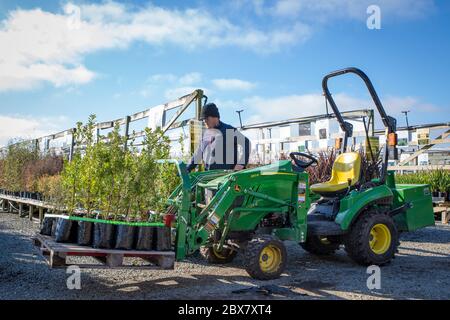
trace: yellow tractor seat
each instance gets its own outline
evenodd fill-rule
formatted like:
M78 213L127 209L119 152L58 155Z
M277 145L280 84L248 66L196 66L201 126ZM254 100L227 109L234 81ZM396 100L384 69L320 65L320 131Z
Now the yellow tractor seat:
M332 175L329 181L322 183L318 183L311 186L311 190L315 193L324 196L334 196L346 191L349 186L349 181L351 180L350 186L354 186L359 180L360 176L361 160L361 155L357 152L350 152L341 154L335 159L332 169Z

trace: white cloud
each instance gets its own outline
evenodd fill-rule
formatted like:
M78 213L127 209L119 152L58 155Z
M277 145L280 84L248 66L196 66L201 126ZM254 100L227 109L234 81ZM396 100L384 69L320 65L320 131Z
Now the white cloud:
M243 100L242 104L248 111L243 113L252 114L247 119L247 124L301 117L324 114L326 113L325 98L320 94L313 93L311 94L283 96L273 98L269 98L258 96L247 98ZM381 98L384 108L388 114L397 118L402 115L400 111L407 110L413 110L416 114L441 111L443 110L435 105L423 102L420 98L412 97L401 97L389 96L384 99ZM354 97L344 93L333 94L333 96L340 111L346 111L360 109L374 109L375 107L370 99L363 99ZM379 117L375 110L376 119ZM328 111L332 113L330 106Z
M317 110L320 104L317 99L319 95L295 95L283 96L272 98L268 98L257 96L244 99L243 104L246 108L248 107L251 115L247 121L249 124L254 123L280 120L285 119L310 115L312 111L314 113L322 112Z
M18 9L10 12L5 20L1 21L0 34L0 91L31 88L42 82L48 82L56 86L87 83L94 78L95 72L87 69L82 63L84 56L95 51L116 48L127 48L133 41L143 41L155 46L175 45L188 50L232 46L264 53L268 53L303 42L310 36L310 29L305 25L298 23L280 28L267 30L238 25L225 18L215 16L203 9L171 10L149 4L138 9L132 6L110 1L102 3L77 6L70 3L64 6L63 13L51 13L40 9L26 10ZM185 79L187 85L193 80Z
M177 76L174 75L169 73L167 74L155 74L149 77L147 81L147 82L151 83L158 82L172 82L176 81L177 77Z
M416 113L436 112L442 111L443 110L439 107L430 103L424 102L419 98L410 96L404 97L387 96L382 103L387 108L393 113L400 115L402 111L410 110Z
M184 75L180 78L178 80L180 84L185 85L190 85L197 84L202 80L202 76L201 73L196 72L192 72Z
M229 90L233 91L234 90L248 91L252 89L256 86L254 83L238 79L216 79L212 80L213 85L220 90L225 90L223 91Z
M198 88L192 87L187 86L185 87L178 87L165 90L164 95L166 99L170 100L174 100L179 98L183 96L191 93Z
M416 19L425 16L435 9L434 0L379 0L375 1L371 0L279 0L271 7L265 9L272 14L283 17L300 17L308 21L319 21L324 22L338 18L365 20L367 19L367 7L374 4L379 6L383 17L391 17L405 19Z
M202 73L198 72L191 72L178 76L172 73L162 74L156 74L149 76L144 87L140 90L140 94L145 97L149 97L154 92L159 92L163 91L165 98L170 100L175 99L190 93L197 89L202 89L207 94L213 94L215 90L209 89L208 83L205 84ZM256 84L239 79L232 79L218 78L211 80L211 83L215 89L222 91L248 91L255 88Z
M179 76L171 73L163 74L156 74L149 76L143 88L139 92L139 94L146 98L150 96L154 93L164 92L164 97L169 100L176 99L192 92L200 87L204 88L201 84L202 79L203 75L198 72L192 72Z
M80 12L84 18L89 20L93 22L97 22L101 23L103 22L107 22L111 20L118 21L126 21L126 12L127 10L124 4L116 2L110 1L106 1L101 4L86 4L82 6L82 10ZM70 3L64 7L64 11L69 14L75 10L78 7Z
M29 139L36 138L59 132L68 128L69 128L69 120L65 117L62 116L58 117L37 117L14 115L15 116L0 115L0 121L2 124L0 127L0 146L4 146L12 139L22 138L23 139Z
M274 14L282 16L296 16L299 12L302 7L302 2L297 0L280 0L282 1L278 1L274 7Z

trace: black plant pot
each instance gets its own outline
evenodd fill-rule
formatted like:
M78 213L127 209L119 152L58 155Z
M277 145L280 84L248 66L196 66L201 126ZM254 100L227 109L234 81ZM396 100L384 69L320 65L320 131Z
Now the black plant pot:
M94 223L94 227L93 242L92 246L95 248L99 248L110 249L114 248L115 236L115 232L116 226L113 224L97 222L98 223Z
M156 250L159 251L166 251L171 250L171 228L169 227L157 227L156 230Z
M78 221L77 240L76 239L77 244L84 246L88 246L92 245L93 237L94 224L93 222L83 221Z
M48 236L51 236L52 234L53 223L54 225L55 223L55 232L56 230L56 218L45 217L42 223L41 229L40 230L40 234Z
M136 250L144 250L149 251L153 249L154 237L154 227L146 226L141 226L139 227L138 228L138 232L136 246Z
M77 227L77 223L76 223L72 220L60 218L58 218L56 225L55 237L55 241L58 242L76 242Z
M54 237L55 237L56 233L57 221L59 220L55 218L54 222L52 223L51 236Z
M118 225L117 227L116 238L115 249L132 250L135 246L137 231L137 227L133 226L125 225Z

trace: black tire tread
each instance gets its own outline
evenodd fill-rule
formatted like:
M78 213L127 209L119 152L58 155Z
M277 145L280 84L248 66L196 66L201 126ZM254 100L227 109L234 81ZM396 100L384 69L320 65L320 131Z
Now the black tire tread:
M390 262L398 251L399 239L398 231L392 217L385 213L376 209L369 209L362 214L351 228L350 232L345 236L345 249L350 258L359 264L367 266L368 265L377 265L381 266ZM394 232L391 232L393 246L381 257L374 259L374 255L367 249L367 239L364 234L364 233L368 226L374 224L373 220L380 220L377 222L384 222L390 225Z
M258 235L258 237L254 238L247 243L247 246L244 252L244 267L247 272L252 278L260 280L270 280L278 278L282 273L285 269L287 264L287 254L286 249L282 241L273 236L265 234L266 235ZM270 243L277 245L281 250L282 260L281 265L278 271L274 273L270 274L262 272L259 265L259 259L261 250Z

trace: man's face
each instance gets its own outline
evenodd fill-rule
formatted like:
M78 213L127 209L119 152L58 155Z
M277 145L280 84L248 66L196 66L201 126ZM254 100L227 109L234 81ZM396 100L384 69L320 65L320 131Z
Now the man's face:
M218 125L219 119L220 118L214 117L209 116L204 119L203 120L203 121L208 129L214 128Z

